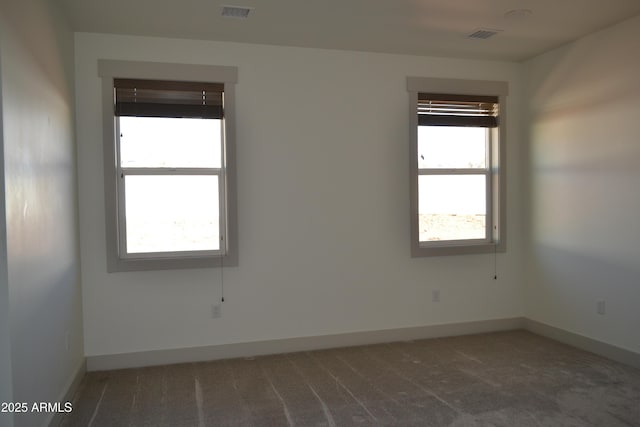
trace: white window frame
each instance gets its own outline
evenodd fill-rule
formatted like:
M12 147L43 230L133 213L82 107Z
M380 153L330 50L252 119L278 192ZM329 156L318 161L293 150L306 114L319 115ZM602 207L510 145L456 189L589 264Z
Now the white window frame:
M235 139L235 85L237 81L237 67L126 61L98 60L99 75L102 79L104 173L107 272L219 267L238 265ZM114 113L113 102L114 82L115 78L224 83L224 117L222 121L221 168L123 168L120 163L119 120ZM126 229L124 175L218 175L221 243L219 250L186 252L142 253L129 254L126 249L125 235Z
M410 187L410 229L411 257L417 257L455 255L499 252L506 252L506 97L508 93L508 86L507 82L415 77L407 77L407 89L409 93L410 113ZM487 128L487 159L488 163L484 169L447 169L419 168L418 159L418 96L419 92L476 96L481 95L498 96L499 107L498 128ZM420 242L419 229L419 177L427 175L468 175L484 174L486 178L486 233L484 239L452 240Z

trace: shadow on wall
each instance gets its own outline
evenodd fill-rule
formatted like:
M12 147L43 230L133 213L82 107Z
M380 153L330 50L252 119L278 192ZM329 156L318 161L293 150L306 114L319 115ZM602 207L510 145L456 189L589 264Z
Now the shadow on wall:
M544 118L545 113L550 112L555 118L567 114L582 114L585 108L615 104L622 100L632 98L636 99L640 91L640 82L637 78L638 56L630 53L640 49L639 32L637 28L640 21L639 17L623 23L613 28L596 33L584 39L535 58L527 64L530 91L529 102L534 123Z
M640 340L627 337L637 337L637 325L640 325L640 313L637 309L637 301L640 301L640 264L620 263L605 256L600 257L538 243L534 243L532 261L534 274L532 287L529 291L530 314L533 319L640 353ZM598 315L598 304L602 300L606 305L606 312Z
M527 293L527 313L535 320L640 353L637 327L640 323L640 315L636 306L640 298L640 222L638 216L640 205L637 189L640 184L640 80L636 77L640 58L630 53L640 49L640 16L535 58L526 64L528 82L530 127L528 160L530 257ZM601 301L604 313L597 313Z
M59 22L66 24L66 19L62 13L58 2L52 2L44 0L22 0L20 1L3 1L1 7L5 20L2 25L10 26L7 30L16 35L16 39L22 43L25 51L33 53L31 59L36 62L42 73L57 91L60 97L66 99L69 95L74 93L74 83L73 78L74 72L73 49L62 48L69 45L69 41L62 38L73 38L71 32L65 33L56 30L50 22L50 17L54 17Z
M574 282L586 292L588 283L608 284L612 287L634 290L640 293L640 264L619 263L605 257L595 257L565 249L542 244L534 244L535 263L542 278L552 278L553 282L570 283ZM640 310L638 313L640 325ZM544 286L544 280L540 283Z

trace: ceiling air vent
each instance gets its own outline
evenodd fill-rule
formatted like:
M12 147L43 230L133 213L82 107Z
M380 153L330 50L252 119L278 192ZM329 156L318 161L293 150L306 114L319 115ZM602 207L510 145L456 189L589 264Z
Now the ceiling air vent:
M482 40L488 39L494 36L503 30L491 29L481 28L475 30L467 36L467 38L476 39L484 39Z
M222 6L222 16L224 17L240 19L244 19L248 18L248 16L252 8L245 7L231 6Z

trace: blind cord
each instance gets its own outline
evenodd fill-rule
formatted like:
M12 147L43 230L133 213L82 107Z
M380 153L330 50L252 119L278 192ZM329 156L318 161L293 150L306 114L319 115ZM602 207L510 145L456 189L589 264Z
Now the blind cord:
M497 244L494 243L494 280L497 280Z
M224 293L224 253L223 253L220 258L220 269L221 289L221 302L225 302ZM224 245L224 239L225 238L221 237L222 242Z
M494 237L494 243L493 241L494 249L494 280L497 280L497 243ZM494 229L496 228L494 225Z

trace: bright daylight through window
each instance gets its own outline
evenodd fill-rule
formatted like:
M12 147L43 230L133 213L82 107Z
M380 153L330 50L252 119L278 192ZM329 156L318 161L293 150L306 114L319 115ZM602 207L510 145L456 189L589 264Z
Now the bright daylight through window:
M230 266L238 262L228 255L235 242L229 243L229 230L234 231L235 198L230 183L233 177L233 150L232 141L233 129L229 120L232 115L232 85L188 80L120 78L116 75L103 83L106 110L105 117L105 190L107 206L108 271L211 267L223 265L226 257ZM199 66L195 71L222 71L223 75L235 77L235 68ZM190 67L170 64L168 70L192 72ZM144 69L146 65L156 75L158 64L142 63ZM112 71L111 61L101 63L103 70Z
M134 117L120 116L118 120L120 143L120 190L124 200L121 218L122 251L128 256L135 254L188 253L192 251L204 251L219 252L224 234L224 224L220 217L220 211L223 206L221 186L223 182L221 156L221 119Z
M487 239L487 201L490 196L489 149L490 131L481 127L470 127L427 125L418 127L419 208L420 242L434 241L480 239ZM460 108L453 104L450 109Z
M224 86L219 84L126 79L115 79L116 150L118 183L117 189L118 195L119 253L122 258L148 258L222 254L225 230L224 217L223 132L222 119Z
M504 169L504 143L500 122L502 115L499 93L486 95L477 93L465 94L436 91L440 83L455 87L455 81L434 79L414 79L418 86L424 82L434 92L424 92L419 89L412 93L412 158L412 256L443 255L485 252L504 249L504 231L500 220L504 220L502 182L504 178L501 173Z

